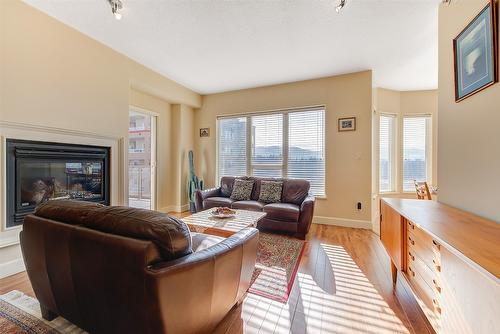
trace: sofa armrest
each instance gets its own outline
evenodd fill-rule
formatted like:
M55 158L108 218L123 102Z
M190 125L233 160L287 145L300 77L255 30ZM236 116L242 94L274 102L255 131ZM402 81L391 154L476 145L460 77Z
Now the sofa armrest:
M159 305L162 322L167 325L166 332L181 333L200 333L211 332L214 328L237 302L241 300L248 289L255 266L259 231L254 228L246 228L230 237L206 249L178 259L149 266L146 270L147 283L146 290L151 297L156 300L154 305Z
M204 261L212 261L214 257L235 248L243 245L253 239L258 239L259 231L255 228L249 227L238 232L218 243L201 251L170 261L162 262L156 264L149 267L149 270L166 273L178 270L182 270L188 267ZM256 252L255 257L256 259Z
M207 198L220 196L221 192L221 188L219 186L218 188L214 188L205 190L196 190L195 195L195 200L196 212L199 212L204 210L203 201Z
M315 197L310 195L308 195L301 204L298 225L297 236L304 239L309 230L314 215Z

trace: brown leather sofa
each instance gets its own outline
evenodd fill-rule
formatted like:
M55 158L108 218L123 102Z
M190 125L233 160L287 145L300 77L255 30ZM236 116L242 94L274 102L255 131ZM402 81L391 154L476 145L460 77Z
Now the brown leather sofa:
M310 184L307 180L297 179L281 179L250 177L237 177L241 179L254 180L254 184L251 196L251 200L245 201L235 201L230 198L236 177L222 177L220 187L203 191L197 191L195 195L196 203L196 210L200 211L215 207L228 207L236 209L241 209L266 212L266 216L258 222L257 229L264 230L289 233L299 238L304 239L309 230L312 220L314 212L315 198L309 194ZM258 201L260 192L260 185L263 180L283 181L282 195L280 203L271 203L267 204Z
M44 318L49 320L60 315L90 333L210 333L233 306L242 299L249 286L255 263L259 231L253 228L248 228L226 239L202 234L190 233L185 223L161 213L145 210L122 207L109 207L86 202L62 201L51 201L40 206L34 214L26 217L21 235L21 246L29 278L41 307Z

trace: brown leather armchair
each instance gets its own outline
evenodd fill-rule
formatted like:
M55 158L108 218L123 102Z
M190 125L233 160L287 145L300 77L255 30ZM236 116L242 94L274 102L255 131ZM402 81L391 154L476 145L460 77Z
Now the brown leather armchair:
M21 245L26 268L36 296L40 303L44 318L50 320L59 314L81 328L92 333L210 333L233 306L242 299L249 286L255 263L259 231L253 228L248 228L226 239L202 234L190 233L186 225L181 221L158 212L121 207L109 207L85 202L53 201L40 206L34 214L26 217L21 235Z
M309 194L310 184L307 180L299 179L281 179L250 177L237 177L242 179L253 180L254 184L250 200L242 201L235 201L230 198L236 177L222 177L220 187L202 191L198 190L195 194L196 211L200 211L219 206L256 211L263 211L267 215L257 223L257 229L263 230L288 233L304 240L308 232L314 215L315 198ZM283 183L281 202L277 203L263 203L258 201L260 192L260 185L263 180L282 181Z

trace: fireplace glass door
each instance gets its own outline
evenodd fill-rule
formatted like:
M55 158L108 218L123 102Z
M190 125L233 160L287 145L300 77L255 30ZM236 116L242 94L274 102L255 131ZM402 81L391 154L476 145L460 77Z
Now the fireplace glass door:
M99 161L48 161L26 160L22 159L17 163L19 164L20 194L21 201L19 203L20 207L35 206L46 201L53 199L74 199L83 200L102 201L104 192L103 175L103 163Z

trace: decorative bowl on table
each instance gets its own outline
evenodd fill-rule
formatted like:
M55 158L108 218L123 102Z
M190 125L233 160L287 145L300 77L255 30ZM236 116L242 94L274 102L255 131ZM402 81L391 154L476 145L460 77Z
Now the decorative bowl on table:
M231 218L235 216L236 215L236 211L231 209L227 207L216 207L218 208L214 208L214 210L210 212L212 216L218 218Z

